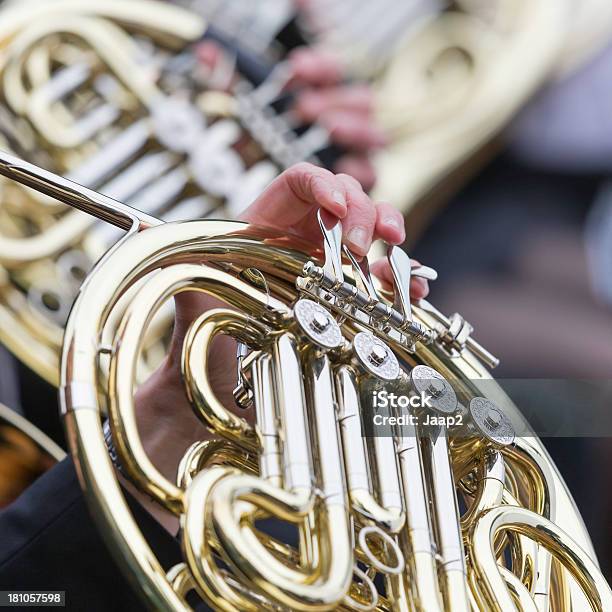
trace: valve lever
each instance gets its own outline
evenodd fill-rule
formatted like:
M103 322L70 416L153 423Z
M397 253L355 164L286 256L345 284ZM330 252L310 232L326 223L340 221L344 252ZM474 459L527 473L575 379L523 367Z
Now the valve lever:
M436 270L430 267L422 265L412 266L411 272L412 276L419 277L428 280L434 281L438 279L438 274Z
M344 245L344 252L351 263L357 275L356 280L360 286L359 288L365 292L371 300L379 302L380 298L375 288L372 280L367 257L363 257L359 262L355 257L348 247Z
M344 278L344 274L342 268L342 227L340 221L336 220L328 222L324 221L319 209L317 216L324 240L325 263L322 270L329 276L338 282L342 282Z
M387 255L391 268L394 280L394 291L395 297L394 304L394 308L404 315L405 322L412 322L412 312L410 298L410 281L412 276L421 278L432 281L437 279L438 275L436 271L431 267L420 265L414 265L408 256L400 247L389 245L387 249Z
M266 106L279 99L285 87L291 78L292 74L291 67L288 62L281 62L268 74L251 94L252 98L258 102L261 107Z
M389 245L387 249L387 257L391 267L394 281L394 308L402 314L405 322L412 322L412 313L410 299L410 283L412 272L412 263L409 257L400 247Z

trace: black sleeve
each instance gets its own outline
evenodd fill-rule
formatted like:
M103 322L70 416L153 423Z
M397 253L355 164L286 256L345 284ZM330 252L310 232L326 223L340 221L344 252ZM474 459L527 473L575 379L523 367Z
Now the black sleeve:
M138 611L146 609L140 597L123 576L111 556L90 515L76 475L72 459L65 459L40 478L14 502L0 513L0 590L62 590L66 592L66 609L96 611L121 610ZM167 569L182 560L177 541L160 526L149 514L132 499L128 499L135 518L163 567Z

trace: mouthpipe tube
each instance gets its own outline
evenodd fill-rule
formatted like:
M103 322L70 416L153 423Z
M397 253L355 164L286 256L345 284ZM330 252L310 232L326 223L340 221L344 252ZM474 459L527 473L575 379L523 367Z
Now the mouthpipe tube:
M73 207L127 231L134 229L139 230L162 224L161 220L110 198L53 173L29 163L4 151L0 151L0 174L21 184L43 193Z

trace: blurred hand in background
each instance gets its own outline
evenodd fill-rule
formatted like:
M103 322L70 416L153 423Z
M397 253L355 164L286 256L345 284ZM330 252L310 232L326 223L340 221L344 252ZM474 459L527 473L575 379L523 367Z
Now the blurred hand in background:
M387 139L382 130L375 124L373 111L374 95L370 87L362 83L347 83L345 72L339 60L329 53L315 48L301 47L292 51L287 59L291 72L291 77L286 87L287 93L291 93L291 102L287 114L295 125L308 125L316 122L328 131L331 144L338 148L339 154L331 169L336 172L348 174L357 180L366 191L372 188L376 180L375 171L371 161L371 154L387 144ZM212 70L224 60L224 49L214 41L205 41L198 46L198 59Z

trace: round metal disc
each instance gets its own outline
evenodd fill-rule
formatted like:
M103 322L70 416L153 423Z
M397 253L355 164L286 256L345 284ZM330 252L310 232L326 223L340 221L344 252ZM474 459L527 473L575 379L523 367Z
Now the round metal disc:
M311 300L305 299L301 299L294 305L294 313L295 319L302 330L312 342L321 347L331 349L341 346L343 341L343 337L339 326L332 316L323 306Z
M449 382L436 370L428 366L422 365L418 365L413 368L410 373L410 381L415 391L420 394L424 394L430 397L428 404L431 408L437 412L445 414L453 413L457 407L457 399L455 391Z
M364 368L378 378L389 381L397 379L400 373L400 369L398 361L392 350L387 345L372 334L368 332L360 332L353 338L353 347L356 355Z
M514 429L510 421L496 403L483 397L475 397L470 402L469 407L473 422L481 433L488 439L498 445L505 446L512 444L515 438L515 434Z
M194 149L200 140L203 133L206 128L206 123L203 113L188 101L178 97L159 100L153 105L151 115L153 130L159 141L170 150L180 152L188 152Z

